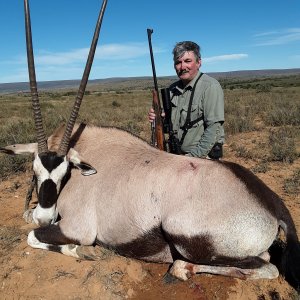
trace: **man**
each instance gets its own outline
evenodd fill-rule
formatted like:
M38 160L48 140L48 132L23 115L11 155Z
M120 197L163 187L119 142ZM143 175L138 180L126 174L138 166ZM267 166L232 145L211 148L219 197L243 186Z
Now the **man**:
M184 41L176 44L173 50L174 67L180 80L174 83L170 87L170 94L172 107L171 116L173 130L179 142L179 146L181 150L181 154L196 157L217 159L222 157L222 146L224 142L224 97L222 89L218 81L211 77L200 72L201 62L200 48L196 43L189 41ZM148 115L150 123L155 119L154 109L151 108Z

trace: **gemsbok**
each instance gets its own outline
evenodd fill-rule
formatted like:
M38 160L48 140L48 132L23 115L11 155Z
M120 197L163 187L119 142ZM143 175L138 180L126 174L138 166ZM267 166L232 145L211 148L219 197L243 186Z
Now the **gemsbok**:
M85 70L70 118L66 126L59 127L47 140L44 132L36 84L32 46L30 18L28 1L24 0L25 7L27 47L30 83L37 136L37 143L11 145L1 148L1 152L9 154L34 154L33 169L37 180L38 204L32 215L33 221L39 226L28 234L28 243L31 247L56 251L73 257L82 258L81 247L98 244L113 249L120 254L125 256L153 262L172 263L169 273L179 279L186 280L193 274L202 272L246 279L275 278L281 273L296 290L300 291L300 245L294 223L288 210L282 200L257 177L245 168L235 163L224 161L217 161L174 155L157 149L141 139L127 132L115 128L86 126L75 124L80 105L85 89L95 50L106 2L103 1ZM275 249L279 256L274 259L271 250ZM285 238L278 238L284 234Z

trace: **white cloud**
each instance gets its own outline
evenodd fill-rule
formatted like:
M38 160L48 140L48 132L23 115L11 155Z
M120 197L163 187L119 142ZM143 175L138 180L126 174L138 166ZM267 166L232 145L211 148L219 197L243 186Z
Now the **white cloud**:
M95 56L95 59L100 60L106 60L104 61L114 60L114 61L126 59L134 59L145 55L149 55L148 45L144 43L129 43L127 44L112 44L102 45L97 48ZM41 66L46 65L48 66L77 64L81 64L86 61L89 53L89 48L82 48L64 52L52 52L48 51L40 50L35 51L35 66ZM23 56L17 56L14 60L8 61L2 61L1 64L25 64L27 59L25 55ZM155 53L161 53L167 51L161 48L154 48Z
M90 78L101 78L125 76L129 76L151 74L151 69L148 44L144 43L127 43L125 44L114 44L100 45L97 49L93 66ZM88 47L64 52L53 52L38 50L35 51L35 61L37 80L40 81L51 80L74 79L81 78L89 51ZM28 81L26 55L16 57L10 61L0 61L6 74L0 78L0 82L21 81ZM211 64L224 61L235 61L248 58L248 54L229 54L203 58L204 64ZM154 50L155 55L161 53L170 52L169 49L155 47ZM166 72L173 73L173 66L170 64L168 72L165 67L160 73L165 74ZM158 63L160 55L158 56L157 65L158 71L162 65Z
M35 55L35 65L38 80L46 80L75 79L81 77L89 52L89 48L82 48L64 52L52 52L38 49L34 51ZM131 68L140 64L136 61L144 56L149 56L149 51L148 44L144 43L127 43L125 44L112 44L100 45L96 50L94 62L92 70L97 68L97 64L101 63L101 68L107 72L114 68L122 68L126 63L130 62ZM4 61L0 61L1 69L6 71L4 76L0 77L0 82L20 81L24 79L28 81L27 60L26 54ZM154 49L155 54L168 51L162 48L156 47ZM19 75L11 75L7 73L13 73Z
M229 55L212 56L214 57L203 58L203 61L206 63L213 63L223 61L227 61L238 60L248 58L248 54L227 54Z
M289 28L284 30L274 31L264 32L254 35L254 37L256 41L255 46L262 46L281 45L288 44L296 41L300 41L300 28Z
M97 47L95 59L100 60L107 60L105 61L113 60L134 59L145 55L149 55L149 51L148 46L144 43L130 43L128 44L110 44L104 45ZM37 64L42 65L60 65L75 64L85 62L88 56L89 48L81 48L83 49L78 49L67 52L37 54L35 59ZM157 54L165 50L157 48L155 50Z

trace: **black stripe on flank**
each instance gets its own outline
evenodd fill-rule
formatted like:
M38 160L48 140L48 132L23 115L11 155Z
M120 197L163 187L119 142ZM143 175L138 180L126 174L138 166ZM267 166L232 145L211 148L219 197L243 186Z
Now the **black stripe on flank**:
M105 244L97 240L96 244L115 251L119 254L125 256L138 259L143 259L147 260L147 257L151 257L164 251L168 247L172 254L173 260L179 259L196 264L203 264L217 266L229 266L248 269L258 268L264 265L266 262L259 257L253 256L242 258L229 257L218 255L215 252L210 236L198 236L190 238L180 235L171 235L164 232L161 227L157 227L142 236L128 243L120 244L113 246Z
M35 236L40 242L48 244L57 245L75 244L79 245L80 244L77 240L69 238L63 234L59 226L60 225L50 225L45 227L41 227L34 229L34 234Z
M181 259L196 263L203 262L201 263L210 261L215 254L213 244L210 237L206 235L201 235L190 238L191 237L186 237L182 235L174 235L166 233L166 236L170 244L174 245L173 251L173 255L177 259ZM182 248L185 253L180 253Z
M282 201L278 195L274 192L261 180L254 174L251 171L240 165L232 162L222 161L216 162L221 164L227 168L239 179L245 184L248 190L251 194L255 195L258 202L262 204L275 218L278 218L278 212L282 213L283 206L284 206Z
M249 170L245 168L240 165L230 162L224 161L216 161L216 163L222 164L227 168L239 179L245 184L249 192L250 193L256 196L257 201L273 216L278 220L282 220L287 226L288 230L286 233L288 240L298 240L296 229L294 222L288 209L281 198L274 192L261 180L254 174Z
M174 245L173 249L177 251L176 259L181 259L190 262L194 264L203 264L215 266L229 266L247 269L251 269L258 268L267 263L259 257L255 256L250 256L243 258L228 257L216 254L213 244L212 238L208 235L201 235L192 237L188 237L181 235L174 235L166 234L169 241Z
M115 251L119 254L128 257L140 259L138 258L144 258L156 255L164 251L164 250L168 245L164 237L161 227L156 227L146 233L142 236L128 243L120 244L113 246L105 244L100 241L96 241L97 244Z

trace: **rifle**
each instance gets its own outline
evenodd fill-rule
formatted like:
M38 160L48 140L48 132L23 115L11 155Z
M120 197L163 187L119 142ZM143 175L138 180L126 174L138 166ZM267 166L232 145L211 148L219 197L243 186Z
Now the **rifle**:
M173 130L173 127L171 119L171 109L172 111L171 105L170 92L169 88L163 88L165 89L161 89L161 93L163 106L165 114L164 121L164 133L168 134L169 137L166 143L168 148L167 151L174 154L181 154L181 150L180 143Z
M154 61L152 46L151 39L151 34L153 33L153 29L147 29L148 38L150 53L152 67L154 84L153 95L153 101L152 105L156 116L155 120L152 122L151 127L151 145L157 147L161 150L166 150L166 148L163 129L163 123L161 115L161 108L158 90L157 80Z

